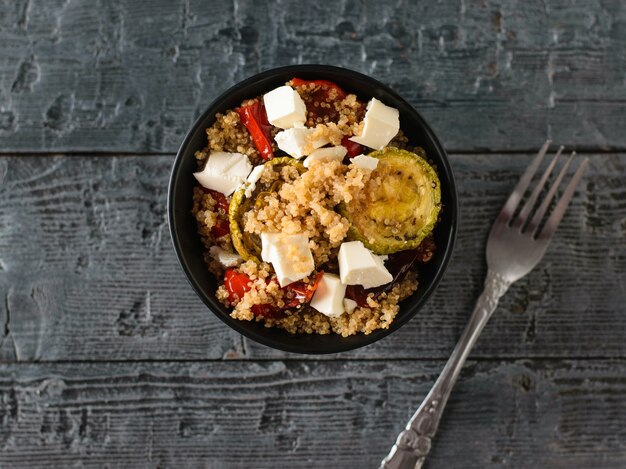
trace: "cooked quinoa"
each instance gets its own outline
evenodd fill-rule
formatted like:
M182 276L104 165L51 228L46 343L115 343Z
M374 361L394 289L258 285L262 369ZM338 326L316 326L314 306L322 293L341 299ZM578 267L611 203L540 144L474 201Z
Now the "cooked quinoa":
M263 232L303 233L307 235L316 265L321 265L330 260L331 252L337 249L346 236L349 228L349 222L333 209L341 202L348 202L364 187L364 183L369 177L369 171L357 168L351 169L337 161L314 163L308 171L291 182L284 183L279 191L271 193L263 206L251 210L244 215L245 231L259 235ZM291 170L297 172L294 168L286 167L282 170Z
M247 106L257 109L264 100L261 96L243 102L240 108L217 114L213 125L206 130L208 139L207 147L196 153L198 171L202 171L213 153L220 152L244 155L253 167L263 165L259 178L251 188L249 182L229 196L198 184L193 190L193 215L197 222L198 233L205 249L204 258L208 268L218 279L217 299L231 310L231 317L239 320L263 322L266 327L279 327L293 334L322 334L337 333L344 337L359 333L368 334L376 330L388 328L400 310L400 303L418 289L418 264L429 261L435 250L432 236L428 235L414 251L414 263L390 283L376 288L347 287L345 297L357 302L354 309L335 316L319 312L309 304L323 273L339 274L338 253L342 244L353 239L354 225L345 215L346 207L366 197L373 187L379 193L386 182L376 171L351 163L350 154L343 158L312 160L306 169L294 159L278 158L287 156L273 138L282 130L269 124L265 127L266 149L259 148L259 134L255 136L243 121L241 110ZM366 105L353 94L345 94L341 89L312 82L296 83L295 79L287 83L295 89L306 105L305 125L310 131L302 149L307 154L312 154L320 141L331 147L345 146L347 137L360 136L364 131ZM263 233L305 236L316 269L290 285L280 285L274 264L265 261L261 239ZM422 149L409 147L408 140L400 129L389 144L400 149L411 149L423 157ZM227 265L214 251L219 248L224 256L241 254L244 258ZM298 260L294 250L290 258L297 271L305 260ZM265 164L264 152L272 151L275 164ZM372 152L367 147L361 146L362 153ZM240 288L233 288L235 278Z

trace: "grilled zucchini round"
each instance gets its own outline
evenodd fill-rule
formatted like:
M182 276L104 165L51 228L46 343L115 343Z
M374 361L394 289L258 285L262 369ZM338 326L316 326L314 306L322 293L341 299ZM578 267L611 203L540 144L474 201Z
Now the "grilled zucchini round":
M422 241L433 229L437 221L441 205L440 181L434 169L422 158L414 153L391 147L368 154L379 160L377 167L364 187L360 196L347 203L340 206L340 213L350 221L351 225L348 235L352 239L362 241L366 247L378 254L388 254L418 247Z

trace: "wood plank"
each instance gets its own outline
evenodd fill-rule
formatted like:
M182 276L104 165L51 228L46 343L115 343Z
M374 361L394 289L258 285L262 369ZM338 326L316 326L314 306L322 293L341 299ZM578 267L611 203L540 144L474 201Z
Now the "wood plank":
M162 467L257 468L328 467L356 468L376 467L429 387L442 362L347 362L275 362L127 363L0 365L0 466L16 468L63 467ZM626 362L620 361L521 361L486 361L469 363L450 401L428 465L429 469L454 467L475 468L515 467L588 468L613 468L626 466Z
M166 223L166 187L172 157L58 157L0 158L6 174L0 189L0 319L0 358L6 360L99 360L241 358L280 358L288 355L242 339L209 312L190 289L173 253ZM541 266L510 290L479 342L473 356L488 357L625 357L626 305L626 188L623 183L626 155L591 156L590 170ZM531 155L453 155L451 162L458 178L461 203L461 221L457 248L443 282L428 304L411 322L385 340L345 355L354 358L446 358L457 340L478 295L485 272L484 243L492 221Z
M232 2L191 0L167 1L116 0L102 3L56 1L37 3L26 0L5 3L0 14L0 103L0 139L3 151L73 151L174 152L196 116L221 92L242 79L269 68L298 63L325 63L356 69L391 85L420 111L439 134L446 147L455 151L536 148L548 135L560 142L592 149L626 149L624 66L626 60L625 9L619 0L589 3L564 0L461 0L415 5L406 1L394 2L321 0L305 9L299 0L271 3L236 0Z

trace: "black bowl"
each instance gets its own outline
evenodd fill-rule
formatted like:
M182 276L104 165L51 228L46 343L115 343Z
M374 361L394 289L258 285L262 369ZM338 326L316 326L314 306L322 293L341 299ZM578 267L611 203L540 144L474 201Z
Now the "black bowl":
M388 335L406 323L425 303L440 282L451 255L456 235L458 206L455 182L443 147L423 119L409 104L390 88L367 76L347 69L322 65L295 65L269 70L242 81L219 96L197 120L186 136L175 159L169 184L168 203L169 226L175 250L183 270L194 289L208 308L230 327L249 338L268 346L291 352L316 354L342 352L370 344ZM401 128L412 144L423 146L428 156L436 165L441 184L443 208L440 221L435 230L437 250L431 263L420 266L419 275L419 288L413 295L401 303L400 311L389 329L376 331L368 335L360 334L344 338L337 334L321 335L292 335L281 329L264 327L262 323L242 321L231 318L228 311L215 297L217 282L203 262L203 248L197 231L196 222L191 213L192 203L192 189L196 183L192 173L197 170L194 153L206 146L206 129L214 123L216 113L236 107L243 101L260 95L282 85L293 77L305 79L325 79L335 82L348 92L354 93L365 103L374 96L387 105L399 109Z

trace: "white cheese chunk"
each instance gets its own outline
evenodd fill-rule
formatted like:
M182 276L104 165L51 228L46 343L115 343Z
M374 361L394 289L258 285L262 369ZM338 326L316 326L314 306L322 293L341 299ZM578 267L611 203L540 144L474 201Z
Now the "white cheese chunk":
M281 86L264 95L263 99L268 119L271 124L282 129L290 128L299 123L302 124L306 121L306 105L296 90L288 86Z
M279 233L269 233L265 232L261 234L261 240L262 244L261 257L263 261L267 263L271 263L273 255L274 248L279 242Z
M352 314L358 305L357 302L349 298L344 298L343 302L345 310L348 314Z
M233 267L239 264L243 260L239 254L228 251L218 246L212 246L209 250L212 257L225 267Z
M364 125L361 135L350 138L350 140L365 146L375 149L381 149L387 145L395 136L398 132L400 127L399 120L399 112L397 109L387 106L375 98L372 98L367 105L367 110L364 119Z
M205 167L202 171L194 173L194 176L203 187L220 192L227 196L231 195L245 180L253 168L247 156L239 153L217 152L212 152L209 156Z
M354 166L372 171L376 169L378 164L379 160L376 158L361 154L351 159L351 162Z
M276 134L275 139L278 147L292 157L298 159L309 154L312 151L329 143L328 137L319 137L313 140L313 135L316 129L307 128L303 126L296 126L296 127L284 130Z
M332 161L330 160L342 161L347 153L347 149L343 146L332 146L334 147L320 148L315 150L304 160L303 165L308 168L310 167L313 162L318 161Z
M310 144L310 152L314 149L322 147L330 143L328 136L324 135L318 136L315 138L313 138L313 134L316 132L316 128L308 128L302 123L295 123L293 127L294 128L302 129L306 129L310 132L307 133L307 138Z
M314 262L310 248L308 236L301 234L265 233L261 233L262 249L261 257L266 262L271 263L275 271L280 286L283 287L291 283L302 279L310 274L314 269Z
M295 127L280 132L276 134L275 139L278 147L292 157L298 159L306 156L309 145L310 138L314 131L315 130L303 127Z
M264 169L264 165L258 165L253 168L246 180L247 186L245 192L245 196L249 198L252 197L252 194L256 188L256 183L260 178L262 174Z
M312 150L317 149L326 145L330 143L330 138L326 135L317 136L316 138L313 138L313 135L309 136L310 144ZM315 133L316 129L312 127L313 133Z
M341 281L339 277L334 274L324 273L310 302L310 306L326 316L333 317L340 317L344 312L344 298L346 287Z
M338 259L341 281L347 285L361 285L366 289L380 286L388 283L392 281L393 277L385 267L382 258L376 255L366 248L361 241L343 242L339 250Z

